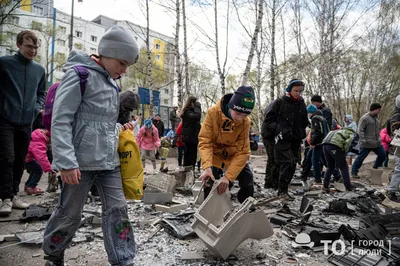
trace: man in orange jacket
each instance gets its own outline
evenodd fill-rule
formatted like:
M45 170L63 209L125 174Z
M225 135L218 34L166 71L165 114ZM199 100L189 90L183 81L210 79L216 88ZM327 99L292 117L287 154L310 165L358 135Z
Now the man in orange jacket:
M202 127L199 134L199 149L201 157L203 172L201 176L202 180L207 180L204 192L207 197L215 180L222 177L221 182L218 187L218 193L221 194L238 178L240 188L238 195L238 201L241 203L254 193L253 174L249 167L248 162L250 155L250 143L249 139L250 127L250 121L249 117L255 104L255 97L253 87L241 86L236 90L234 94L227 94L214 106L209 109Z

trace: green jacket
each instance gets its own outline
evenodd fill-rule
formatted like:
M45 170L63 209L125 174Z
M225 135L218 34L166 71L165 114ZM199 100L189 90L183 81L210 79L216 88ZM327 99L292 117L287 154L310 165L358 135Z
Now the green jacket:
M349 152L351 145L356 134L353 129L349 128L341 128L340 130L330 131L327 135L323 141L323 144L330 144L334 145L338 147L345 152Z

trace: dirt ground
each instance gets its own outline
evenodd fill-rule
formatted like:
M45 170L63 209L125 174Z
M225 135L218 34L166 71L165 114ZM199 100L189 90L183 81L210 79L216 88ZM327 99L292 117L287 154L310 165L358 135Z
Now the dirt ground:
M305 248L296 250L291 246L291 241L278 227L274 229L275 233L272 237L260 241L254 240L248 240L241 244L233 254L235 259L223 262L215 258L198 238L187 240L178 240L162 230L148 241L147 240L153 230L148 226L139 225L139 221L151 218L160 217L160 213L155 212L151 205L144 205L140 203L129 203L129 216L133 222L135 237L137 245L137 253L135 265L249 265L330 265L327 261L327 256ZM30 244L23 244L11 241L0 243L0 265L9 266L44 265L43 254L40 245ZM106 253L103 244L102 238L96 236L93 241L74 243L66 250L66 264L70 266L81 265L97 266L102 265L108 265ZM17 221L4 222L0 220L0 235L7 235L20 232L43 231L46 221L41 220L24 223ZM255 182L262 186L264 175L260 173L265 170L266 158L265 154L260 156L251 156L251 165L255 172ZM52 200L57 201L57 194L46 193L39 196L28 196L24 192L20 192L22 199L30 203L38 203ZM196 261L184 261L179 257L186 252L203 253L204 259ZM371 163L365 163L361 169L361 182L368 176ZM83 226L78 230L77 239L81 238L91 227ZM47 175L44 175L39 185L41 189L45 190L47 185ZM295 201L288 205L298 210L301 196L297 196ZM172 169L176 167L176 159L168 158L168 166ZM267 208L277 208L282 207L282 202L276 202L267 206ZM391 161L390 167L384 170L384 183L393 165ZM13 212L12 217L17 217L23 213L17 210ZM27 178L27 173L25 173L21 185L21 191L23 191L23 185ZM322 207L325 203L323 197L317 201ZM181 197L180 200L191 201L192 197ZM319 215L318 209L312 213L312 217ZM385 187L375 187L381 191Z

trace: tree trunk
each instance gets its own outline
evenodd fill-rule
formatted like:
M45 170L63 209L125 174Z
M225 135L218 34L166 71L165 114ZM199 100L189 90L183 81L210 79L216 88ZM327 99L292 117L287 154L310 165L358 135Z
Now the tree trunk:
M184 45L184 54L185 78L185 84L186 94L188 95L192 94L190 92L189 84L190 86L189 77L189 62L188 55L187 40L187 36L186 17L186 7L185 0L182 0L182 9L183 25Z
M174 49L176 65L176 76L178 91L178 105L180 110L183 106L183 98L182 81L182 77L180 61L179 44L179 40L180 20L180 7L179 0L176 0L176 17L175 38L175 42Z
M149 24L149 0L146 0L146 18L147 22L146 33L146 52L148 61L147 68L147 76L148 86L150 97L150 101L149 116L151 117L153 116L154 102L153 94L152 69L152 64L150 46Z
M218 13L217 0L214 0L214 8L215 12L214 12L215 32L215 43L216 57L218 72L219 78L220 76L221 91L224 96L226 90L225 85L225 74L221 67L220 60L219 49L218 30ZM228 3L229 5L229 0ZM229 13L229 8L228 11Z
M276 55L275 46L275 41L276 21L276 1L278 0L273 0L272 2L271 27L271 45L270 66L270 101L274 100L275 98L275 92L274 94L275 88L275 59Z
M261 24L262 24L264 0L258 0L258 14L256 22L256 24L252 38L250 50L245 69L243 75L241 85L243 86L247 85L248 81L248 78L250 71L254 55L254 52L256 48L258 40L258 36L261 28Z

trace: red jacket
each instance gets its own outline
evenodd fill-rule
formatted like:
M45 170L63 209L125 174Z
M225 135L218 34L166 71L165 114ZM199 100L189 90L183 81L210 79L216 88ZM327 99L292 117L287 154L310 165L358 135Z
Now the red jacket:
M30 145L29 146L27 156L25 162L30 162L36 160L39 164L44 172L52 172L52 168L47 156L47 145L50 141L50 132L44 129L37 129L32 132L31 137Z
M386 128L383 128L380 133L380 134L382 145L383 146L385 151L388 151L390 146L391 140L390 136L388 135L387 130Z
M182 141L182 122L180 122L177 128L175 133L178 135L178 138L176 142L176 146L181 147L185 146L184 145L184 143Z

